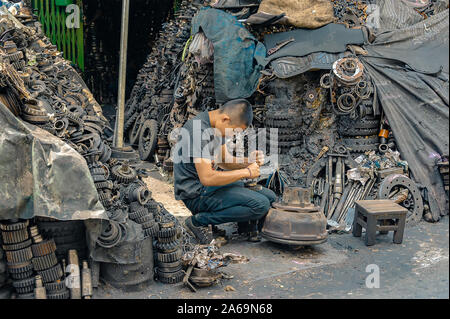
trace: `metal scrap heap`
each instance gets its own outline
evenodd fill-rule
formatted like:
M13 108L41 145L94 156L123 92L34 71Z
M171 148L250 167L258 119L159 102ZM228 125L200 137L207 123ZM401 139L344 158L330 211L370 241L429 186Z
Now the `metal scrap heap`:
M258 5L274 1L247 1L243 4L235 1L182 1L182 6L175 19L168 22L140 74L128 104L127 125L130 143L139 148L143 160L156 161L168 174L172 169L171 150L177 139L176 129L200 112L218 108L215 73L219 67L214 61L215 47L209 57L195 45L200 33L188 34L195 15L209 6L234 16L257 40L265 42L269 62L262 72L256 90L248 98L254 106L255 128L278 128L279 166L276 174L289 185L311 188L314 202L323 209L331 227L344 229L350 224L351 213L357 200L364 199L393 198L409 210L408 222L412 224L421 220L423 215L431 222L440 218L431 212L427 197L411 177L410 168L402 157L389 120L378 101L376 84L361 57L367 56L362 44L374 41L374 31L381 12L392 5L408 5L424 16L415 19L427 18L446 9L445 1L434 1L418 4L413 1L403 0L403 4L372 0L350 1L334 0L330 8L335 22L323 28L336 33L335 44L344 43L343 49L335 50L334 44L322 45L323 52L308 51L311 43L305 42L300 50L305 52L296 56L288 56L296 49L288 50L298 41L309 36L303 29L303 37L295 35L298 30L292 24L283 22L285 18L283 14L266 17L258 12ZM349 175L352 170L364 168L361 156L378 157L371 161L371 177L367 181L353 180ZM393 180L395 185L387 189L386 182ZM272 185L273 175L265 185ZM354 37L354 39L343 39L338 36ZM400 192L406 197L397 197ZM279 194L284 187L278 187Z
M0 102L15 116L61 139L84 157L98 194L98 199L105 210L109 219L101 221L101 228L94 239L93 245L86 240L87 230L83 221L58 221L58 215L50 218L37 217L30 220L0 220L0 286L12 282L17 298L26 299L43 298L42 289L47 292L44 297L50 299L80 299L67 290L65 283L71 254L76 254L80 273L84 270L82 261L87 260L94 273L94 286L98 285L99 275L117 287L133 286L153 280L154 276L152 247L154 237L162 238L164 245L157 245L160 256L172 255L172 248L176 253L175 262L181 258L182 242L167 236L167 231L181 233L179 222L159 203L152 199L152 194L142 179L146 174L136 167L137 158L132 149L113 149L111 141L112 130L102 114L101 108L83 81L62 55L43 33L40 24L28 8L24 7L14 16L5 10L0 16ZM123 256L126 245L146 245L146 256ZM128 276L110 276L117 270L128 269ZM179 282L182 278L169 274L164 277L171 282ZM1 297L10 295L10 291L0 289ZM174 230L166 229L169 222ZM38 282L35 277L38 273L41 277ZM8 269L9 279L4 272Z

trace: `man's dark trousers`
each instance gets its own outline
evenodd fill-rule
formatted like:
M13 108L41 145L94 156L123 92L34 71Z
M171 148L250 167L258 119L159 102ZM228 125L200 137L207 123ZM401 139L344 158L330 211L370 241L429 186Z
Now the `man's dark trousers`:
M262 190L256 191L245 188L243 182L238 182L232 184L220 187L206 187L200 196L194 199L183 200L187 207L193 214L193 222L199 226L218 225L231 222L239 222L256 221L262 219L268 212L272 204L276 199L275 193L266 188L262 188Z

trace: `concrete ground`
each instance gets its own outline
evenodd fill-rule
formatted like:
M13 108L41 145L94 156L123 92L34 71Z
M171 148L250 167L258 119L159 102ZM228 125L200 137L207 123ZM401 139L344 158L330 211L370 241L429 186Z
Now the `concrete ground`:
M220 249L224 252L231 252L243 255L250 259L249 263L230 265L222 269L226 273L235 276L230 280L223 280L221 284L212 287L200 289L195 293L180 285L166 285L156 282L151 283L146 289L138 292L124 292L103 284L97 291L94 297L100 299L110 298L137 299L220 299L240 298L247 299L261 298L265 299L294 298L336 298L340 299L359 298L449 298L449 222L446 216L441 222L434 224L423 222L417 226L406 230L403 245L392 244L392 233L388 235L379 235L377 245L367 248L361 238L355 238L350 234L338 235L333 233L326 244L294 250L270 242L250 243L236 238ZM159 178L151 177L147 180L155 198L165 204L166 208L181 219L190 213L178 202L173 199L171 187ZM368 288L365 283L377 273L379 269L379 288ZM226 291L225 286L232 286L235 291Z

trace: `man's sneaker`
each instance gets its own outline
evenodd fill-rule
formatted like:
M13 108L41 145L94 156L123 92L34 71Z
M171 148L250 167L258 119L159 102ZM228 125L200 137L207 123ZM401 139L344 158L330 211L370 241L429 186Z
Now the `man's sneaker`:
M238 222L238 234L242 235L246 235L249 233L258 231L257 230L257 221L248 221L246 222Z
M211 243L213 239L212 237L212 233L209 229L209 227L205 227L201 226L198 227L193 225L192 218L192 216L186 219L184 223L185 223L186 229L188 231L198 240L201 245L207 245Z
M262 241L259 232L250 232L248 235L247 241L250 242L254 243L258 243Z

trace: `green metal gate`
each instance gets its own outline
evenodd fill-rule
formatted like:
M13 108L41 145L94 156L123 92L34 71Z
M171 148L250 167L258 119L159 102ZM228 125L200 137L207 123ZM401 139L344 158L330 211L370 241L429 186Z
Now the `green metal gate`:
M42 24L44 32L54 45L57 45L58 49L63 52L64 58L75 63L83 72L85 67L84 54L84 38L82 12L83 8L83 0L32 0L33 9L37 10L39 19ZM68 15L66 12L66 7L70 4L77 4L80 11L80 28L68 28L66 22Z

